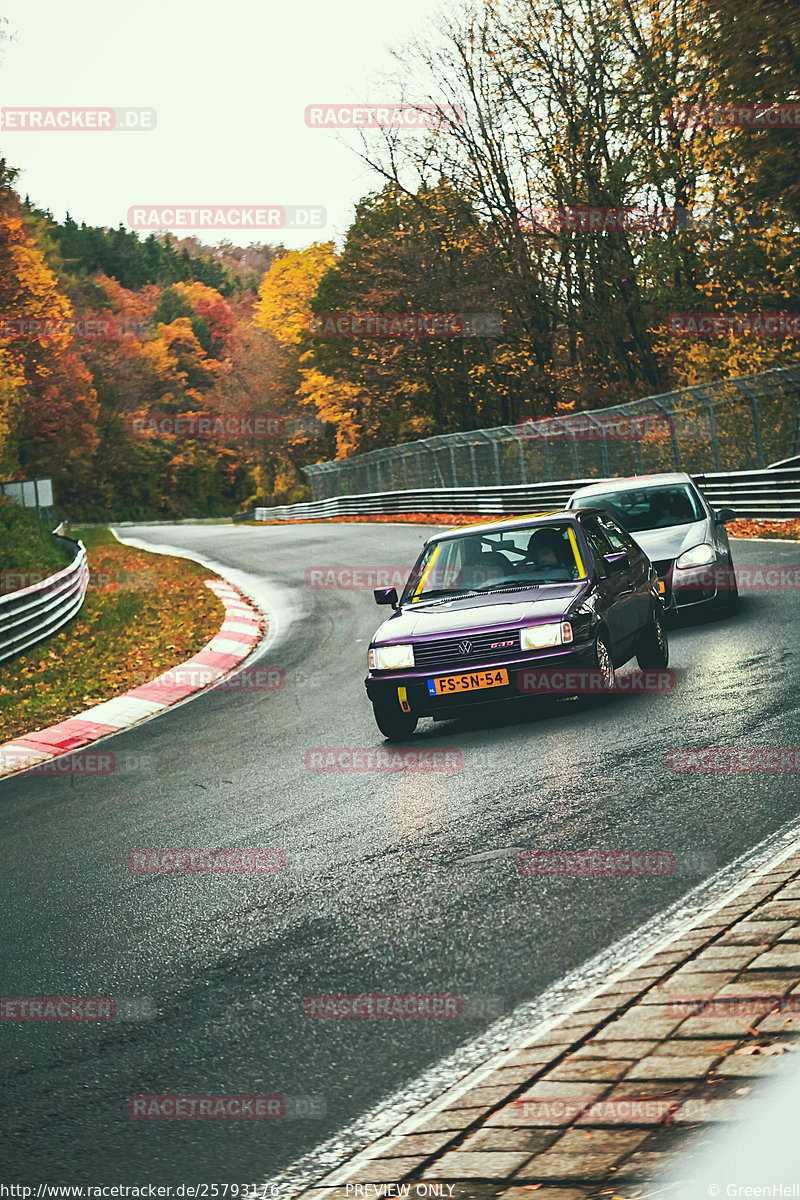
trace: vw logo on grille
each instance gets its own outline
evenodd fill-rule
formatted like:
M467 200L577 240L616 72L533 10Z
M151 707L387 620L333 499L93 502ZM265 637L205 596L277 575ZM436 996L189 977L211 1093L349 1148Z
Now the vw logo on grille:
M472 652L473 646L472 642L468 640L463 640L458 645L459 652L464 655L470 654Z

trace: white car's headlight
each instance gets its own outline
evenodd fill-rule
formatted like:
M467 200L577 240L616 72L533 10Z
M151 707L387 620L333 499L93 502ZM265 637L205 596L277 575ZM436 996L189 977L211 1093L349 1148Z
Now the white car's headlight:
M680 569L689 568L712 564L716 561L717 555L713 545L706 543L702 543L686 551L679 556L676 561L676 567Z
M369 650L369 668L376 670L391 670L414 667L414 659L413 646L409 644L377 646Z
M521 629L521 649L525 651L539 649L569 643L573 640L572 628L569 622L561 622L536 625Z

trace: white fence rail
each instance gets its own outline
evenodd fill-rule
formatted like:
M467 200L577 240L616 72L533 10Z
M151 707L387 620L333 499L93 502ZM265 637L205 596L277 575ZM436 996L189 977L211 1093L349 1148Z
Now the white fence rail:
M79 542L56 534L56 540L72 555L72 562L60 572L27 587L0 596L0 662L20 653L57 631L79 611L83 603L89 580L89 572L85 547Z

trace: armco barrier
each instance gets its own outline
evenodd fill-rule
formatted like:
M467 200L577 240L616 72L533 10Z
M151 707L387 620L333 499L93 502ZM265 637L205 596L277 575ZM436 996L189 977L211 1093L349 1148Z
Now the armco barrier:
M234 521L322 520L339 516L366 515L398 515L406 513L462 513L480 515L522 514L562 508L575 488L602 482L596 478L522 485L491 487L420 489L328 498L296 505L259 508L234 516ZM800 516L800 466L768 468L763 470L699 475L693 477L712 506L733 508L738 516L767 519L787 519Z
M54 535L58 543L71 554L72 562L61 571L29 587L0 596L0 662L20 653L60 629L82 606L89 580L89 572L85 547L81 542L58 535Z

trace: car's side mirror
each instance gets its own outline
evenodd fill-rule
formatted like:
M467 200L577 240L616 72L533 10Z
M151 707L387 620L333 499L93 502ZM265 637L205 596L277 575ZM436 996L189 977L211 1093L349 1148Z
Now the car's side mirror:
M375 601L378 605L391 605L394 610L398 607L398 597L396 587L382 587L374 589L373 593Z
M718 524L726 524L736 520L736 515L733 509L729 508L723 508L714 512L715 522Z
M603 556L603 563L605 564L608 574L613 574L625 569L628 565L628 556L624 551L607 554Z

